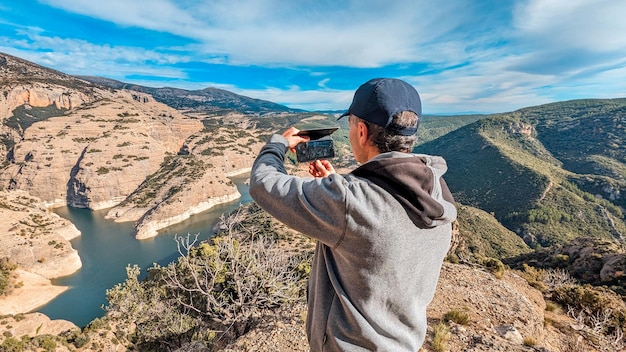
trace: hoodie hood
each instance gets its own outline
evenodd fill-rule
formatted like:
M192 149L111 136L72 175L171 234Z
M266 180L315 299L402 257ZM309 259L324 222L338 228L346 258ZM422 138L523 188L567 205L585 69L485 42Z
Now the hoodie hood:
M392 152L382 154L374 158L352 171L353 175L367 179L385 190L400 202L415 225L421 228L430 228L454 221L456 217L456 210L453 197L445 182L441 176L448 170L444 158L425 155L418 155Z

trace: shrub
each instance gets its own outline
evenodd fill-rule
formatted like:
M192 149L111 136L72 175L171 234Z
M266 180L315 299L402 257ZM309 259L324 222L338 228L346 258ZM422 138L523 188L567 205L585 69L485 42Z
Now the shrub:
M236 212L221 219L223 232L209 241L197 244L197 236L175 237L180 256L177 261L162 267L156 264L149 269L146 280L139 282L140 269L136 266L128 266L126 281L107 291L107 317L118 320L117 326L136 326L132 340L140 350L164 351L176 349L195 340L208 345L231 340L246 332L254 322L265 314L269 314L304 298L311 257L309 251L290 251L278 246L277 238L283 235L270 233L277 229L265 225L264 216L270 218L267 214L246 204ZM244 210L259 211L251 216L242 214Z
M493 258L485 258L479 261L479 263L487 268L496 278L501 279L504 275L506 267L505 266L499 259Z
M447 322L451 321L461 325L467 325L469 322L469 316L467 313L454 309L453 310L446 312L443 316L443 320Z
M73 344L76 348L80 348L85 347L90 340L89 336L86 333L78 331L73 331L66 337L67 341L68 342Z
M25 344L24 342L13 337L7 337L0 346L0 350L2 351L9 352L20 352L25 350Z
M97 174L99 175L103 175L109 173L110 169L105 167L99 167L96 171Z
M43 348L46 352L50 352L55 351L57 346L56 337L55 337L51 335L42 335L40 336L36 336L33 340L32 342L39 347Z
M583 312L591 317L605 314L605 312L610 311L610 320L606 323L612 327L610 330L617 328L622 329L626 323L626 305L620 296L607 289L599 287L594 287L590 285L574 285L570 284L561 286L554 290L552 295L554 300L565 307L569 307L571 311L578 313Z
M448 326L444 323L440 322L433 327L433 335L432 346L435 352L443 352L447 350L447 343L449 339L450 335L450 330Z
M556 254L552 259L552 265L555 267L566 267L568 264L570 259L568 255L564 254Z
M6 258L0 258L0 296L8 293L10 287L10 283L11 273L17 268L16 264L12 263L9 259L5 257Z
M532 337L525 337L523 340L523 344L526 346L535 346L537 345L537 341Z
M560 309L559 305L551 301L546 301L546 306L545 310L549 312L559 312L560 310Z
M520 274L531 286L539 290L544 293L548 290L547 286L544 282L545 270L536 268L525 263L522 266L522 270Z

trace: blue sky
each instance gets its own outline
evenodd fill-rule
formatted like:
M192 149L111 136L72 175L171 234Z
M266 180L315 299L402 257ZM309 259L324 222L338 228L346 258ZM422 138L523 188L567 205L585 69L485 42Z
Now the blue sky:
M375 77L400 77L416 87L422 97L425 114L484 113L508 112L524 107L571 99L626 97L626 0L448 0L444 1L408 0L293 0L0 0L0 51L70 74L103 76L126 82L155 87L169 86L187 89L220 88L244 95L307 110L345 110L349 105L354 91L362 82Z

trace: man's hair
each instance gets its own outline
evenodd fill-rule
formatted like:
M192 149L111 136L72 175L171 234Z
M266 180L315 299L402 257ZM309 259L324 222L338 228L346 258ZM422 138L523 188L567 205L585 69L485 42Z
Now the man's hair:
M411 111L403 111L393 115L391 124L386 128L380 126L361 119L360 120L365 123L368 129L368 138L379 150L382 153L393 151L406 152L411 152L414 144L417 139L417 134L406 136L396 134L393 130L399 130L404 127L409 127L418 126L419 120L418 115Z

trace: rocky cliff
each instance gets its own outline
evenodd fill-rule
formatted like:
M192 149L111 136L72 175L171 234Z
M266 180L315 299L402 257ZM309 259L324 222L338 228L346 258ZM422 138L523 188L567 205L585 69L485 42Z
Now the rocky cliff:
M12 286L11 295L0 297L0 314L14 314L27 312L37 308L46 303L66 289L62 287L52 286L50 279L69 275L79 270L82 264L77 251L73 249L69 241L81 234L75 226L68 221L49 211L41 200L23 191L0 192L0 258L8 258L20 268L16 271L12 280Z
M144 96L140 96L131 92L122 91L111 93L108 97L69 111L63 115L36 122L23 131L22 137L13 148L12 163L5 168L0 176L0 181L7 190L21 189L39 197L52 206L67 205L95 209L108 208L120 202L135 189L149 175L156 171L167 153L176 153L187 136L201 129L203 125L198 121L187 119L175 111ZM29 106L26 110L35 109Z
M47 278L54 278L72 274L81 267L81 262L77 253L68 242L81 234L73 224L48 210L40 199L34 197L23 191L0 192L0 257L7 257L22 268Z
M209 130L203 130L188 137L183 148L175 155L167 156L158 171L151 175L131 194L120 204L109 211L106 217L118 221L136 221L137 239L143 239L155 236L160 229L185 220L191 216L208 209L217 204L237 200L240 195L235 185L229 177L249 170L256 154L262 144L257 137L250 132L231 127L222 127Z

